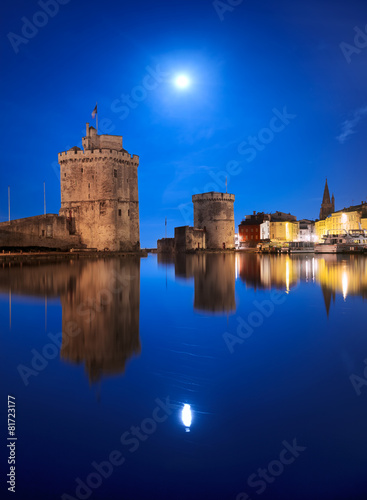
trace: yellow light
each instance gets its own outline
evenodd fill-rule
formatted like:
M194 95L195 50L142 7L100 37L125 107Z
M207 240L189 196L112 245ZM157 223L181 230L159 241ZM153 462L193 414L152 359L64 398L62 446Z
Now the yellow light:
M342 274L342 290L344 302L346 300L348 292L348 275L346 270L344 270Z

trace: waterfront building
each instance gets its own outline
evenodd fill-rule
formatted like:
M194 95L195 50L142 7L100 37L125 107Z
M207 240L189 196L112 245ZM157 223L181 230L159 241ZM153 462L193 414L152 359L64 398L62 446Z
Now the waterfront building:
M268 215L269 216L271 221L281 222L292 221L296 221L297 219L297 217L288 213L278 211Z
M256 243L264 239L270 238L269 236L266 229L270 227L269 221L270 217L269 215L262 212L258 212L254 211L252 215L246 215L246 217L239 225L239 240L240 244L249 244Z
M263 240L270 240L270 220L264 220L263 223L260 224L260 239Z
M261 223L259 222L248 220L243 220L239 226L239 233L240 243L248 243L259 242L261 239L261 231L260 229Z
M310 220L304 219L299 221L298 222L299 226L298 231L298 241L301 242L315 242L316 237L315 236L315 222Z
M298 224L296 216L278 211L270 215L270 239L274 242L284 242L297 241L298 235Z
M351 206L330 214L326 219L322 220L316 221L315 226L315 233L317 241L322 241L323 236L330 234L339 234L353 230L366 229L367 231L367 202L362 201L360 205Z
M271 241L276 242L284 242L297 241L298 237L298 225L297 221L270 221L270 237Z

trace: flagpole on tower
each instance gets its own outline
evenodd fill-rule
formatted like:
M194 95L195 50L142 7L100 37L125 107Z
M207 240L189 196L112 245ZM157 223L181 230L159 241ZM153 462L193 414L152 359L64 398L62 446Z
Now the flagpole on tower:
M97 102L96 104L96 130L98 136L98 115Z
M93 119L96 118L96 131L98 135L98 115L97 102L96 105L94 109L93 110L91 115Z

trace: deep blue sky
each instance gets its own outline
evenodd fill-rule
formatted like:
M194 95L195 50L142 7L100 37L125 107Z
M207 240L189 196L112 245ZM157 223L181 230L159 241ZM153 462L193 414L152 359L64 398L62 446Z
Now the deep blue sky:
M236 195L235 210L236 223L253 210L291 212L299 218L317 218L326 175L338 209L366 199L367 65L367 47L352 52L349 63L339 46L343 42L353 45L356 25L364 32L367 24L367 5L365 1L313 1L230 1L238 6L224 12L221 19L211 0L159 1L98 1L64 0L57 13L25 44L21 43L16 54L8 38L9 31L22 36L23 18L45 21L37 13L42 10L38 2L6 0L2 5L1 28L1 68L2 149L0 187L0 220L7 220L7 185L11 186L13 219L43 213L43 181L47 189L47 212L57 213L60 207L60 192L57 174L57 153L80 143L87 121L94 124L90 114L98 100L100 126L106 118L105 132L124 136L124 146L129 152L140 156L139 187L142 246L155 246L157 238L164 236L164 218L168 217L168 235L173 234L173 227L191 223L191 194L209 190L226 190L221 180L229 162L238 162L235 174L228 175L228 191ZM285 106L295 118L272 138L265 134L266 145L256 155L240 154L249 135L256 137L272 122L274 108L282 112ZM122 94L133 95L149 73L147 66L165 73L125 117L118 101ZM171 81L181 72L190 76L192 86L180 91Z

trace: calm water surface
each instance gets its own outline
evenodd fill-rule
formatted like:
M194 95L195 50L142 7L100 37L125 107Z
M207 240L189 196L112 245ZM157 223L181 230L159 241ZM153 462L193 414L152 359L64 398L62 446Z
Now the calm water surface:
M242 499L367 499L367 333L366 328L367 258L351 256L261 256L253 254L209 254L189 256L89 260L0 267L1 367L4 383L1 401L4 410L8 393L16 397L16 498L123 500L148 499ZM8 469L4 454L2 471Z

